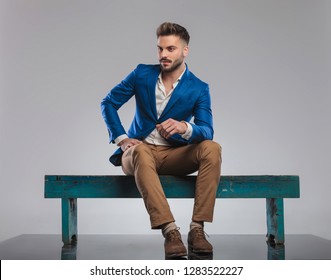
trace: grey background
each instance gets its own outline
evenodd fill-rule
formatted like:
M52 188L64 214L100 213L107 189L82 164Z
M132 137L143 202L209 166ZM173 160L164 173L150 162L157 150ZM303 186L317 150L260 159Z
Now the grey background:
M286 234L313 234L331 240L330 198L331 194L330 172L331 142L330 124L331 30L331 3L326 0L281 0L185 1L181 0L155 1L128 1L0 0L1 41L0 58L1 83L0 132L1 189L0 206L0 241L17 235L31 233L60 233L60 200L43 199L43 178L45 174L122 174L122 170L109 164L108 157L116 147L108 144L108 134L100 113L99 101L139 63L157 63L155 29L162 21L173 21L186 26L192 37L187 63L191 71L210 84L215 122L215 140L223 145L223 174L231 175L246 174L268 175L287 174L300 176L302 198L285 200L285 218ZM79 200L79 232L83 234L134 233L160 233L150 230L149 220L141 200L83 200ZM208 233L265 234L265 200L217 200L214 223L205 226ZM171 207L184 234L188 229L193 204L192 200L170 200ZM130 124L135 104L130 101L121 112L124 124Z

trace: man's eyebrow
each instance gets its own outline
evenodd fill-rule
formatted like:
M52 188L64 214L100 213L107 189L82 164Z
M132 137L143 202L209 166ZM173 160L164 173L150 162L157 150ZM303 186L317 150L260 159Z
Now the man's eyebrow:
M165 48L177 48L177 46L173 45L168 46L164 47L162 47L159 45L157 45L157 47L162 49Z

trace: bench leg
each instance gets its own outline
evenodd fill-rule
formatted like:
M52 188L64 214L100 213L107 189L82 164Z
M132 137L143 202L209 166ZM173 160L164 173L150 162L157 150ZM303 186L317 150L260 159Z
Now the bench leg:
M284 235L284 215L283 202L283 198L267 198L266 200L267 222L267 239L268 243L277 245L278 244L284 244L285 240Z
M62 240L64 244L65 245L72 244L76 242L77 240L77 199L75 198L62 198Z
M267 259L270 260L285 260L285 245L271 245L269 242L267 245L268 252L267 250Z
M68 245L63 245L61 252L61 260L75 260L78 258L76 257L77 251L77 244L70 244Z

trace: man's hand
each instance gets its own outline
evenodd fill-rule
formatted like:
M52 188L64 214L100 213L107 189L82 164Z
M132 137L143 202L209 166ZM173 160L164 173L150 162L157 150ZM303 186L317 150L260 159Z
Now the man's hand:
M123 152L130 148L131 147L136 145L142 143L141 141L136 139L130 138L127 138L123 139L119 144L118 142L118 146L120 146Z
M187 126L185 122L176 121L176 120L169 118L169 119L165 121L160 124L157 124L156 127L161 136L162 136L167 139L171 137L173 135L177 133L179 134L183 134L186 132L187 128Z

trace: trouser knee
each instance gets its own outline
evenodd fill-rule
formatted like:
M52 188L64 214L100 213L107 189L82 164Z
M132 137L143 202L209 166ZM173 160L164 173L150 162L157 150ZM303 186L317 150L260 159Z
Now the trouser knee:
M212 158L214 159L218 159L221 161L222 148L220 144L214 141L210 140L205 140L199 144L199 147L200 153L204 155L204 157Z

